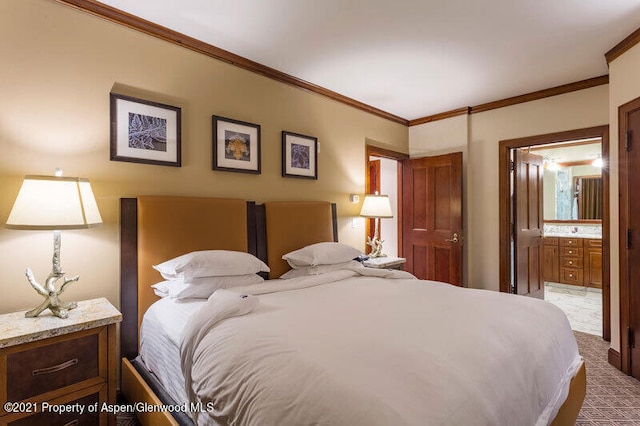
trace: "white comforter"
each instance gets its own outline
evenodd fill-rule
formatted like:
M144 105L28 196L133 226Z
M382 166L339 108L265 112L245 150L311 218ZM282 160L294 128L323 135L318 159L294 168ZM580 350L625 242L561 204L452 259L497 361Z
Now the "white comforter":
M248 287L217 291L188 323L182 334L181 357L187 393L192 401L201 401L207 412L198 414L197 422L243 425L546 425L554 417L567 395L569 382L580 364L576 343L565 315L556 307L540 300L481 290L463 289L440 283L416 280L406 273L361 268L289 280L275 280ZM384 278L363 275L388 275Z

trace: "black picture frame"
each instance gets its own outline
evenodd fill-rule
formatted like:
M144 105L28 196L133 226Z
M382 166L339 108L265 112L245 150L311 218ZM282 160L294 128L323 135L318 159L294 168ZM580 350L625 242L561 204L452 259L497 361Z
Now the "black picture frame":
M146 100L115 93L110 93L110 160L177 167L181 167L181 108L174 106Z
M316 137L309 136L287 131L282 131L282 177L318 180L318 141Z
M212 119L212 170L225 171L244 173L261 174L261 126L256 124L219 116L213 114Z

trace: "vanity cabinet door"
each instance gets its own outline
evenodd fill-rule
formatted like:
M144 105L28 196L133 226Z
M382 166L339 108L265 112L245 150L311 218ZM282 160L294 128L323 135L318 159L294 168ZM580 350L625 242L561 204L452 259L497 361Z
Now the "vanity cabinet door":
M585 241L584 250L584 285L589 287L602 288L602 244L601 240L595 239L590 239Z

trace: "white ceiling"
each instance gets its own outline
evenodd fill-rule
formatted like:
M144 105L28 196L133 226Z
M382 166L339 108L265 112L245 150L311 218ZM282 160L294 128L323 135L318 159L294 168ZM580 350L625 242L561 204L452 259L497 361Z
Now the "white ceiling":
M106 4L270 67L406 119L413 119L463 107L489 102L607 74L608 70L604 54L640 26L640 0L273 0L100 0Z

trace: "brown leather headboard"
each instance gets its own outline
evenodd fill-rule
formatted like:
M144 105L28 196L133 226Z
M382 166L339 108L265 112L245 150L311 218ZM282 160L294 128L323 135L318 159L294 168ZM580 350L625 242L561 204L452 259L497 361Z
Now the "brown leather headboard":
M122 349L123 356L135 355L139 328L143 315L151 304L158 299L150 286L163 278L151 266L192 251L213 249L243 251L255 254L255 203L239 199L163 196L142 196L135 199L121 199L121 242L122 248L121 283L121 308L132 302L126 298L137 298L137 314L123 312L122 330L131 325L131 340L135 338L135 345L130 342ZM137 258L137 265L132 264L133 258Z
M270 279L279 277L290 269L286 261L282 260L282 256L291 251L296 250L308 245L321 242L337 241L337 228L335 222L335 206L328 202L314 201L281 201L277 202L264 202L266 229L266 246L267 262L271 270L269 274Z

